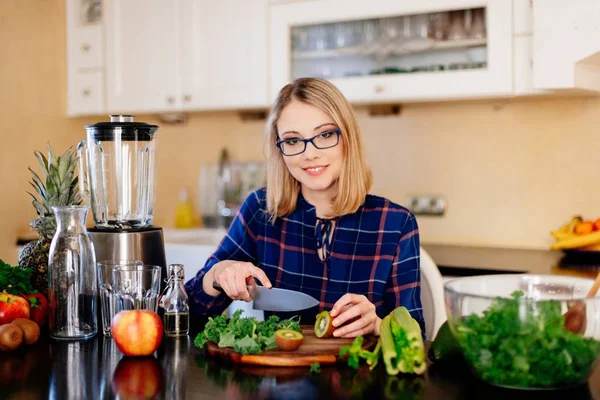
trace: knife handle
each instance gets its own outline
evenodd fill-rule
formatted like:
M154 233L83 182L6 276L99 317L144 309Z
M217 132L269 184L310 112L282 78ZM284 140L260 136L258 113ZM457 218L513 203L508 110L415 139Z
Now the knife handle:
M258 285L246 285L247 289L251 297L254 298L256 294L256 286ZM219 283L215 281L213 281L212 287L221 293L226 295L225 291Z
M212 287L216 290L224 294L225 294L224 290L223 289L219 283L215 281L213 281Z

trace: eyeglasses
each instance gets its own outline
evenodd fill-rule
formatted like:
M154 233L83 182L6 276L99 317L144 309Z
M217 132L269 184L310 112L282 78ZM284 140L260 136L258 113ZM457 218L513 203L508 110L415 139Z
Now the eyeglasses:
M307 139L297 138L293 138L277 141L276 145L281 151L284 156L292 156L300 154L304 152L308 143L311 143L315 148L323 150L334 147L339 144L339 137L341 134L341 129L332 129L334 130L329 130Z

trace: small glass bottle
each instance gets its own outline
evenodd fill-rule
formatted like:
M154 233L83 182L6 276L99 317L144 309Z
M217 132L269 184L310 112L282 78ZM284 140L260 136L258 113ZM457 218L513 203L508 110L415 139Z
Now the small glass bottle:
M180 264L169 264L169 280L165 292L163 305L164 309L164 327L166 336L184 336L188 335L189 329L189 311L188 298L184 286L184 266Z

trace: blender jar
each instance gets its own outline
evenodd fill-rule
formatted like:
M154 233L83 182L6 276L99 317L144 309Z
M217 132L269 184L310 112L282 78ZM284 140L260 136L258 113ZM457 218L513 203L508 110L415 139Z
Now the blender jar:
M133 115L110 115L110 122L102 122L86 126L87 139L79 143L78 149L80 158L79 177L82 195L90 202L96 227L112 229L126 229L146 227L151 224L154 214L156 179L155 166L157 126L135 121Z

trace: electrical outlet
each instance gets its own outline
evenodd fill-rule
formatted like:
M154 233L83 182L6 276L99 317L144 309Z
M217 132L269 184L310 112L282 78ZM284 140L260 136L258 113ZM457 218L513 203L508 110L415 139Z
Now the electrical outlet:
M405 206L415 215L443 216L445 214L447 207L447 202L444 196L438 195L407 195Z

